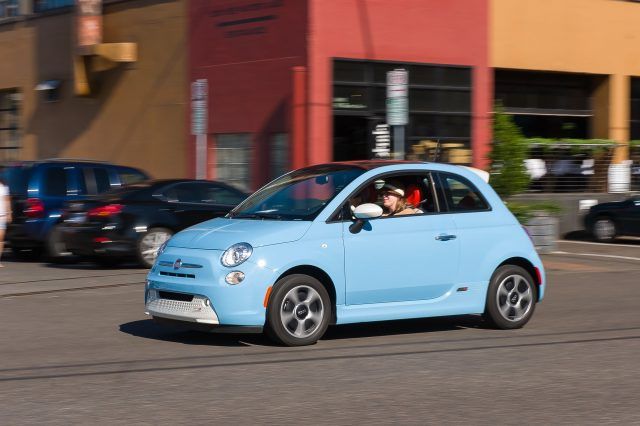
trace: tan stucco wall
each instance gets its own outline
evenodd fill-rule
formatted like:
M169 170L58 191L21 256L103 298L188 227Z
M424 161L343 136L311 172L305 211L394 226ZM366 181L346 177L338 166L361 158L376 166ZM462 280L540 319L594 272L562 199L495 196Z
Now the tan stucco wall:
M134 42L138 44L138 62L122 65L98 75L99 87L94 96L83 98L73 94L73 14L66 13L0 25L0 89L18 88L24 95L21 118L23 133L21 158L36 159L56 157L89 158L142 167L156 177L182 177L187 175L186 128L187 85L186 80L186 0L166 1L135 0L105 6L104 27L104 42ZM43 102L38 93L33 90L38 82L47 79L63 79L61 101L52 103Z
M606 137L622 143L616 151L615 162L628 158L629 122L629 76L640 76L640 4L618 0L492 0L490 7L490 67L600 74L606 76L603 83L594 94L594 137Z

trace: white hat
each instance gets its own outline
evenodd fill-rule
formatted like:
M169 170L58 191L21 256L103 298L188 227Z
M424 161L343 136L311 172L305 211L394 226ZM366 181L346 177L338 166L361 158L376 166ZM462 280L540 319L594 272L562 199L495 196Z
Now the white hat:
M394 193L400 197L404 197L405 193L404 190L397 187L389 183L385 183L385 184L382 188L382 190L386 192L390 192Z

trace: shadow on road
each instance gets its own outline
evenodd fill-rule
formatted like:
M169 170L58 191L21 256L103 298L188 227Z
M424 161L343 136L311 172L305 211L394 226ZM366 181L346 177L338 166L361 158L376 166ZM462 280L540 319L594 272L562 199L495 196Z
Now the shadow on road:
M581 230L583 231L576 231L570 232L564 235L564 239L570 241L578 241L591 242L598 243L587 231ZM623 245L640 245L640 238L628 237L616 237L611 243Z
M386 336L415 334L459 330L471 328L486 328L486 323L478 316L465 315L467 316L445 317L390 321L330 326L321 341L325 341L345 339L355 339ZM210 333L198 331L191 331L183 328L167 325L159 325L150 319L127 323L120 325L120 331L137 337L191 345L206 345L236 347L257 345L262 346L275 346L275 344L263 334L217 333Z
M134 336L149 339L193 345L222 346L237 347L255 345L262 345L269 346L273 344L265 337L261 334L243 334L211 333L187 330L183 328L156 324L152 319L131 322L120 325L120 331Z

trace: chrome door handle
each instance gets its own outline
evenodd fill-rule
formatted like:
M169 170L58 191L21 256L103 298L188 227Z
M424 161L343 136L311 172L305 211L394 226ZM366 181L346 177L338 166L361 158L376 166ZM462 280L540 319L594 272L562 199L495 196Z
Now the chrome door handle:
M456 235L446 234L441 234L435 237L435 239L439 241L446 241L456 239L457 236Z

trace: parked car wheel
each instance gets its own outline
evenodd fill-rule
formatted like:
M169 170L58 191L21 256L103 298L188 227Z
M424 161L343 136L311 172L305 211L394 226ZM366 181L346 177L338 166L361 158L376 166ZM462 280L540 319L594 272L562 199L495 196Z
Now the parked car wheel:
M276 283L268 305L266 330L269 337L276 342L288 346L299 346L315 344L326 331L332 312L332 306L330 298L326 289L317 279L306 275L297 274L285 277Z
M62 239L62 235L59 226L55 225L50 231L46 241L46 248L48 260L55 263L62 263L71 261L74 256L69 250L68 252L66 245Z
M500 329L513 329L522 327L529 321L534 311L537 299L537 289L531 275L521 267L513 265L504 265L496 270L490 282L488 292L485 311L485 317L496 327Z
M606 242L612 241L616 237L617 231L615 222L611 218L607 217L600 217L595 220L592 231L594 237L597 241Z
M170 229L159 227L150 229L138 239L137 250L137 256L139 263L145 267L151 268L156 260L158 250L163 243L170 239L173 233Z

